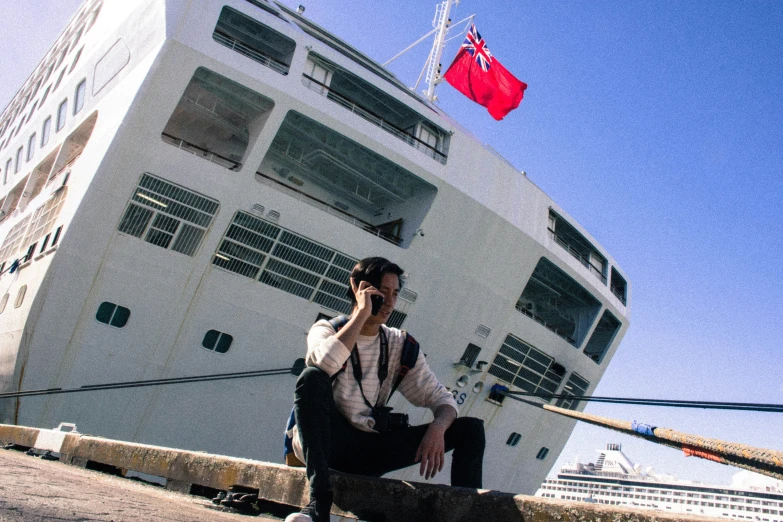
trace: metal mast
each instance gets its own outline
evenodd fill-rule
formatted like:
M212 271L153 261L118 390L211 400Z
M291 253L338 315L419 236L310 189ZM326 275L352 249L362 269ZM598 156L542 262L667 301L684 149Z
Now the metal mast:
M433 21L433 27L435 28L436 34L428 60L428 64L427 73L425 79L428 85L428 89L425 93L426 98L431 102L436 101L435 91L435 87L441 80L440 72L441 66L441 59L449 28L451 24L450 15L451 5L458 5L460 0L445 0L437 7Z

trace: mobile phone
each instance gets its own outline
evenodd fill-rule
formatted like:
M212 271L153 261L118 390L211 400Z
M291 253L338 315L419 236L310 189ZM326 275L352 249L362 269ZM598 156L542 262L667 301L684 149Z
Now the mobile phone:
M371 295L371 306L372 304L371 311L372 315L377 315L379 312L384 302L384 297L380 295Z

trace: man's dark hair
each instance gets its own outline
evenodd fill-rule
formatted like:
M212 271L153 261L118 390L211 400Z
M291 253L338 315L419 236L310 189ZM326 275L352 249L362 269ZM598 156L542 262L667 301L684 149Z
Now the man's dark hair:
M404 272L402 268L386 259L381 257L369 257L358 262L353 269L350 276L358 286L361 281L366 281L379 290L384 275L391 273L398 277L400 288L403 283L402 276ZM352 306L356 304L356 299L350 284L347 290L347 295L351 302Z

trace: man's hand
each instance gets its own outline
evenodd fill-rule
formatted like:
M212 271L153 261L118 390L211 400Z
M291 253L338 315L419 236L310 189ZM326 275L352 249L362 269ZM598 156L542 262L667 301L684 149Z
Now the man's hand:
M420 475L424 476L425 480L434 477L436 473L442 470L445 458L445 443L444 436L446 429L435 423L431 423L421 442L416 454L415 461L420 463Z
M456 412L450 405L441 405L435 410L434 419L424 436L416 453L415 462L421 462L420 467L420 475L425 477L426 480L435 476L437 472L442 471L445 459L445 432L451 425L456 417Z

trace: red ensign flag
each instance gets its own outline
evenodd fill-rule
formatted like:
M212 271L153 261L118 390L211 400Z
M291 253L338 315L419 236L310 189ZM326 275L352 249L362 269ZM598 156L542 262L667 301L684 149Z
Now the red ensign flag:
M493 57L486 46L485 42L477 31L475 25L472 25L455 59L443 77L449 83L456 89L477 103L485 107L494 119L501 120L512 110L518 107L523 97L527 85L516 78L502 66L498 60Z

